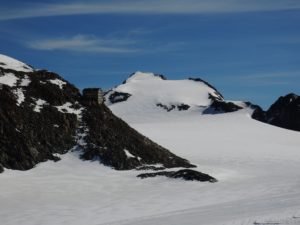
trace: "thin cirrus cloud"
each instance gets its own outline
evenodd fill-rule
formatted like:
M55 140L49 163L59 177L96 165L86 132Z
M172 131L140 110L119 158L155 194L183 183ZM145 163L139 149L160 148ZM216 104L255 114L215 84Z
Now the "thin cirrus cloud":
M133 53L144 53L171 52L175 52L187 46L185 42L170 42L164 43L150 42L144 43L146 42L142 40L126 39L122 38L116 39L107 39L99 38L95 36L91 35L83 35L81 34L70 37L41 39L34 39L36 40L21 43L26 47L31 49L49 51L61 50L66 51L72 52L93 53Z
M298 81L300 77L300 71L298 70L292 70L290 71L270 72L254 74L243 75L243 76L232 77L232 79L237 80L241 84L249 86L272 86L293 85L297 84Z
M42 4L26 3L26 6L22 6L11 8L2 8L0 17L0 21L29 18L74 15L95 14L192 14L215 13L253 12L265 11L300 10L300 0L213 0L151 0L128 0L124 1L116 0L114 1L106 1L97 2L93 1L77 2L53 3Z
M137 52L140 50L130 47L134 42L132 41L112 39L100 39L92 36L84 35L77 35L69 38L47 39L37 40L29 42L26 44L28 48L39 50L63 50L76 52L99 53L128 53Z

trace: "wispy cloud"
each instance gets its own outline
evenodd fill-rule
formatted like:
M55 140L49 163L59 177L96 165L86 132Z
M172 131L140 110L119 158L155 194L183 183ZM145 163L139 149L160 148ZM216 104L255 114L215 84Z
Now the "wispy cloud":
M129 40L107 39L100 39L93 36L83 35L76 35L69 38L48 39L36 40L26 43L27 47L38 50L63 50L80 52L99 53L128 53L140 51L130 46L135 42Z
M33 4L28 3L23 7L8 9L1 8L0 21L6 20L27 18L72 15L97 14L107 14L111 13L120 14L184 14L219 13L242 12L273 11L287 10L300 9L300 0L239 0L176 0L129 0L125 1L115 0L116 1L97 2L93 1L77 2L69 2L57 4Z
M28 48L38 50L51 51L60 50L73 52L94 53L121 53L119 54L126 53L130 54L134 53L138 54L143 53L151 54L160 52L176 52L186 47L186 42L154 42L144 39L136 39L133 37L127 38L129 37L113 38L115 37L105 38L100 38L96 36L92 35L84 35L80 34L74 36L57 38L37 39L21 43Z

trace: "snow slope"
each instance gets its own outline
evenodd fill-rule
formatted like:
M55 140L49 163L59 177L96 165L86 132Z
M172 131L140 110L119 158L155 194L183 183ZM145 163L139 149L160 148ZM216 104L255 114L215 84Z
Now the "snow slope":
M17 71L28 72L32 72L33 70L34 69L30 66L24 63L10 57L2 54L0 54L0 67L1 67L5 69L11 69Z
M201 116L197 115L176 119L166 117L164 121L153 123L132 123L131 125L161 144L167 147L176 153L190 159L197 164L200 171L206 172L216 177L220 181L214 184L208 183L188 182L160 177L146 180L141 180L134 177L141 171L114 171L95 162L86 162L79 160L75 153L66 154L60 162L48 162L40 164L37 168L24 172L6 170L0 177L0 212L1 224L10 225L23 224L27 225L40 224L58 225L67 223L75 225L87 224L94 225L114 224L153 225L159 224L166 225L198 224L203 225L217 224L240 225L249 225L255 222L274 220L287 222L281 224L299 224L299 220L292 217L300 215L300 180L299 176L300 166L300 134L271 126L250 119L246 112L238 112L225 114Z
M50 225L70 224L75 225L193 225L242 225L265 224L300 224L300 133L271 126L257 121L250 118L251 111L247 108L236 112L212 115L202 115L196 110L168 112L152 105L152 109L146 101L135 104L129 100L133 95L126 101L110 105L112 111L130 123L131 126L178 155L188 159L198 166L198 170L216 177L220 182L212 183L189 182L161 177L142 180L135 177L141 171L116 171L95 162L80 161L75 151L62 156L62 160L56 163L48 162L40 164L34 169L25 172L6 170L0 177L0 212L1 224L10 225L24 224L29 225L41 224ZM161 101L170 101L172 97L167 94L163 97L154 90L153 94ZM199 96L200 100L196 102L193 96L190 101L196 105L207 103L204 96ZM128 113L132 106L136 107Z

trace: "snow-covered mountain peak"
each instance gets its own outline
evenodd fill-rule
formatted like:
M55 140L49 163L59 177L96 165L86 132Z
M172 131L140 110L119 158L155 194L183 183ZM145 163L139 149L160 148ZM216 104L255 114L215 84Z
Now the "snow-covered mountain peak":
M199 82L200 80L193 79L177 80L167 80L164 76L151 73L136 72L120 85L112 89L106 96L109 105L126 101L141 105L143 101L146 104L154 104L155 107L158 104L162 104L167 106L185 104L191 106L208 106L211 102L211 97L223 100L223 97L211 86L203 82ZM124 97L125 93L127 97ZM123 98L120 96L123 95Z
M182 113L179 111L198 112L196 113L202 112L211 106L213 102L217 101L220 102L224 102L223 96L212 86L199 78L192 78L180 80L168 80L162 75L158 75L151 73L135 72L125 81L120 85L110 90L106 95L106 103L113 111L116 114L122 118L132 115L133 116L142 116L148 115L152 117L156 115L168 113L169 114L175 114Z
M31 72L35 70L30 66L22 62L8 56L1 54L0 55L0 68L9 69L17 71L26 72Z

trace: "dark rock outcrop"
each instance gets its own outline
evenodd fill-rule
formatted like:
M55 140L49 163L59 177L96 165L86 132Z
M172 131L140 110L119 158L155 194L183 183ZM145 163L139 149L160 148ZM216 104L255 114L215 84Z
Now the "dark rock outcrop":
M177 109L180 111L184 111L189 109L191 107L188 105L183 103L179 105L177 105Z
M291 130L300 131L300 96L299 96L295 94L291 93L285 96L282 96L273 104L271 106L266 112L260 109L255 110L252 116L252 118L253 118L266 123Z
M172 110L176 109L180 111L184 111L189 109L190 107L189 105L182 103L178 105L170 104L172 105L165 105L161 103L157 103L156 105L157 107L161 107L162 108L168 112L172 111Z
M227 102L222 99L224 98L217 97L210 94L209 95L209 99L211 99L211 103L209 107L206 108L203 112L203 114L214 114L223 113L234 112L239 110L243 108L243 107L237 105L232 102Z
M185 168L194 167L188 161L173 154L164 148L153 142L130 127L123 121L119 118L115 117L109 109L104 104L97 106L89 107L84 111L83 119L89 131L85 139L87 145L81 158L89 160L98 159L104 164L112 167L118 170L131 169L136 168L143 165L161 163L165 168L180 167L187 167Z
M15 75L20 81L30 75L30 83L26 86L21 86L18 83L14 88L3 84L0 90L0 163L3 167L11 169L26 170L34 167L37 163L49 160L57 160L56 153L62 154L66 152L75 145L74 137L76 133L77 121L76 115L60 112L55 106L63 105L67 101L75 103L80 94L76 88L70 84L66 83L63 91L56 85L47 81L55 78L61 79L58 75L44 71L38 71L27 73L1 69L2 74L11 73ZM37 99L43 99L46 103L38 113L34 110ZM25 96L24 101L18 106L16 90L21 90Z
M154 166L151 165L147 166L142 166L135 169L138 170L148 170L157 171L164 170L167 168L160 166Z
M252 117L252 118L260 121L265 122L266 114L266 113L260 106L252 104L251 102L245 102L246 105L253 110Z
M126 101L131 95L132 94L127 93L114 91L113 93L109 95L109 101L114 104L115 103Z
M162 108L168 112L169 112L176 108L176 106L172 104L170 106L162 104L163 103L157 103L156 106Z
M231 102L219 101L213 101L210 106L206 109L205 109L203 113L206 114L226 113L230 112L234 112L239 110L243 108Z
M143 179L145 178L149 178L159 176L165 176L169 178L178 179L182 179L187 181L191 181L212 182L212 183L217 182L217 179L214 178L207 174L202 173L194 170L186 169L181 169L183 170L173 171L167 171L148 173L144 173L137 176L138 177Z

